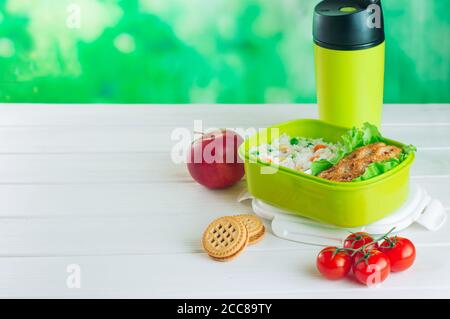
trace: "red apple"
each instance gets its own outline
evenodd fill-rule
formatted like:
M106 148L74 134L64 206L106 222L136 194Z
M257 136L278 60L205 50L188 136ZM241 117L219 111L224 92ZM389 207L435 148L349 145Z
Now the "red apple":
M212 189L216 189L225 188L235 184L241 179L244 174L244 166L242 161L238 155L238 148L243 141L242 137L233 131L222 129L205 134L200 138L192 142L187 158L187 167L192 177L200 184Z

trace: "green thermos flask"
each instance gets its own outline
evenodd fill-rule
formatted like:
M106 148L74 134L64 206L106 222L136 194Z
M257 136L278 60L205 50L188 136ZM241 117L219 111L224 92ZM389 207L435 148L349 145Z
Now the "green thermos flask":
M319 118L327 122L347 127L361 126L365 121L380 127L383 100L384 78L385 44L383 13L380 0L324 0L315 7L313 23L313 29L317 98L319 109Z

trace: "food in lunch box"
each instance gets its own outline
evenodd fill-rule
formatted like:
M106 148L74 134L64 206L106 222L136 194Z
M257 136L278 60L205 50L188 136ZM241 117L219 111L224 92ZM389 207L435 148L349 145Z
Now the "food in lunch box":
M406 146L402 148L392 145L383 137L375 126L365 123L361 129L353 128L343 135L338 143L331 143L323 140L304 137L291 137L286 134L281 135L279 139L275 139L269 144L262 144L250 150L250 155L256 156L260 161L274 165L278 165L333 181L342 182L354 182L367 180L382 174L394 168L407 158L410 153L416 150L414 146Z
M300 137L292 137L286 134L282 134L279 138L275 139L269 144L262 144L250 150L250 154L258 157L262 162L274 164L282 166L303 172L308 172L310 169L313 162L323 159L326 160L330 160L336 156L336 144L324 142L322 139L316 139Z
M246 227L249 233L249 244L254 244L258 242L264 237L265 231L265 227L261 219L256 216L252 214L246 214L242 215L238 215L234 217L236 218L242 222Z
M396 159L401 154L402 150L398 147L391 145L387 145L382 142L378 142L360 147L340 160L337 164L326 170L318 174L319 177L333 181L344 182L350 182L363 175L370 164L374 163L378 163L392 159Z
M412 242L408 239L395 236L387 237L393 230L376 239L367 233L363 232L353 233L348 236L344 242L344 248L332 247L327 247L321 250L316 260L316 264L317 268L322 275L328 279L334 280L344 278L349 274L351 268L357 281L368 286L380 283L388 277L390 272L397 272L405 270L412 266L414 262L416 254L415 248ZM377 243L384 240L381 244Z
M393 145L389 145L389 141L384 138L376 127L366 122L361 129L354 128L350 130L342 136L337 148L337 155L331 159L322 159L313 163L311 168L312 174L329 180L343 182L354 182L367 180L380 175L396 167L407 158L409 154L416 151L416 147L409 145L402 148Z
M253 244L261 240L265 233L265 227L261 220L257 216L249 214L242 215L220 217L209 224L203 235L202 242L203 248L210 257L218 261L227 261L231 260L245 250L248 244Z
M213 189L219 189L231 186L238 182L244 175L244 166L242 161L237 154L238 149L243 140L241 136L233 131L223 129L203 134L202 137L192 142L187 158L187 167L189 172L195 181L204 186Z

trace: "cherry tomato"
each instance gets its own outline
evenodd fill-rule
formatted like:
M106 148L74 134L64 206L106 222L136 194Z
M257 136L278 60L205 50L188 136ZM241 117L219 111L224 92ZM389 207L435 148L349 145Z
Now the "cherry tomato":
M407 269L413 265L416 256L416 252L415 247L411 241L405 238L394 236L396 237L391 237L387 240L383 241L379 249L388 256L391 266L391 270L394 272L399 272Z
M336 247L330 247L332 246L324 248L317 257L316 265L319 271L322 275L328 279L333 280L341 279L346 276L349 272L351 268L352 263L351 258L345 251L340 250Z
M382 252L376 249L373 249L364 253L358 252L355 256L353 267L353 271L357 280L362 283L368 286L380 283L385 280L388 276L390 272L390 261L388 257Z
M359 248L367 244L368 244L374 240L372 236L365 232L356 232L358 233L353 233L348 236L344 242L344 248L358 249ZM371 245L368 245L365 250L377 249L378 248L378 244L376 242Z

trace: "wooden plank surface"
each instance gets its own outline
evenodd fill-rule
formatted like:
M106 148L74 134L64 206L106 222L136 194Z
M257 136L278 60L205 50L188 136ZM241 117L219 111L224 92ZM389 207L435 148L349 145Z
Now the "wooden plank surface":
M112 105L93 104L85 105L74 104L61 106L56 104L0 104L0 126L140 126L176 126L190 124L195 120L202 120L209 124L232 126L242 125L246 126L259 124L265 127L280 122L300 118L318 118L317 105L308 104L297 105L287 104L241 105L237 104L227 105ZM450 124L450 110L447 104L400 104L396 105L385 105L383 111L383 124L388 126L395 125L415 125L420 124L427 125L431 124L446 125Z
M319 248L281 240L269 234L261 244L251 248L233 263L213 263L201 251L199 239L205 225L215 217L250 210L248 204L237 203L236 198L245 188L245 181L225 191L209 191L191 181L183 163L171 163L170 151L176 142L170 138L174 128L184 128L192 132L195 120L202 120L204 127L258 128L294 118L317 117L316 106L310 105L35 105L3 105L0 110L0 297L108 297L333 297L354 296L387 297L450 296L450 277L446 276L450 258L442 257L450 247L450 223L434 234L415 226L402 233L417 242L419 255L415 270L397 275L377 289L365 289L352 282L331 283L320 278L314 270L314 258ZM419 150L412 172L412 180L424 186L432 196L441 199L446 209L450 209L450 105L386 105L384 112L383 133L391 138L417 145ZM80 264L83 275L83 289L68 289L65 283L67 276L66 267L72 263Z
M206 189L195 183L186 182L182 183L158 183L156 188L153 183L145 183L89 184L50 185L46 184L14 185L0 185L0 216L6 218L27 218L77 216L146 216L157 214L177 215L181 214L188 215L221 212L228 214L243 208L242 204L237 203L237 197L245 188L245 182L241 182L233 187L224 191L214 191ZM450 208L449 183L449 178L412 178L425 188L432 196L441 200L446 208Z
M144 297L213 298L240 297L255 298L300 297L340 297L342 293L351 298L370 296L390 298L402 298L408 291L410 296L428 298L427 290L439 291L440 296L434 293L434 297L447 298L450 291L450 276L442 275L447 273L450 266L450 259L441 257L450 254L450 247L429 247L421 249L413 269L407 272L394 274L379 287L366 288L350 280L334 281L324 280L315 270L314 262L318 249L299 250L247 251L233 262L227 263L212 262L204 253L174 254L162 254L135 256L106 256L88 257L78 256L66 257L2 258L0 265L0 297L26 296L31 297ZM79 265L81 288L68 288L66 284L68 265Z
M226 211L220 210L187 215L182 214L172 215L161 213L149 212L148 216L126 216L90 217L46 218L32 219L27 218L15 219L2 219L0 226L0 257L47 256L84 256L132 254L140 255L159 254L198 253L202 252L201 243L201 234L212 219L225 215L229 215L246 211L242 209ZM440 230L431 233L419 225L415 225L401 232L401 235L413 240L416 246L421 248L433 246L450 247L450 223L446 223ZM260 244L248 248L249 251L267 251L311 249L311 246L282 240L269 233ZM268 223L266 228L271 229Z
M46 153L55 154L68 153L72 154L97 153L129 153L170 152L174 146L180 142L184 145L188 145L190 140L181 137L174 132L179 127L164 126L153 127L149 126L111 127L107 126L69 127L51 127L47 126L27 127L0 127L0 154L27 154ZM383 134L390 138L416 145L420 149L439 149L450 150L450 126L419 125L417 126L389 126L383 127ZM179 128L192 132L194 127L192 123L187 123ZM263 127L247 125L241 129L255 128L255 130Z
M131 153L100 154L96 153L82 154L0 154L0 184L22 184L43 183L52 184L57 183L61 184L80 183L138 183L161 182L187 182L192 181L184 163L173 163L169 153L154 152L141 154ZM423 150L418 153L412 169L412 176L423 177L429 176L444 177L450 177L450 149L442 150Z

